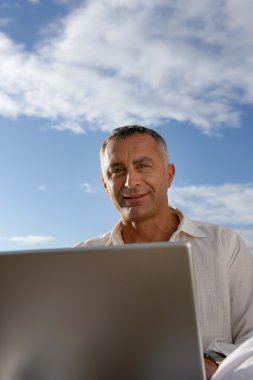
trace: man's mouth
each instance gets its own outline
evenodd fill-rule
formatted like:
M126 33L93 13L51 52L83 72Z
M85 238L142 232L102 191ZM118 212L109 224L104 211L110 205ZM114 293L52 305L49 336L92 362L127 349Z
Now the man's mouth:
M142 198L148 194L146 193L142 194L136 194L129 196L131 195L124 196L123 194L123 198L126 199L138 199Z
M127 205L131 206L140 204L143 198L147 196L148 194L149 193L145 193L143 194L139 194L127 195L123 195L123 198Z

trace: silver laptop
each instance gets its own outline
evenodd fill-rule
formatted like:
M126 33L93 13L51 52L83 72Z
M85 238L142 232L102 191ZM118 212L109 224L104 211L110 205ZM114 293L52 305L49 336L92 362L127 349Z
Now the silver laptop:
M65 249L4 253L0 254L0 380L180 380L186 379L201 380L205 379L200 338L195 310L193 273L189 243L160 243L156 244L136 244L120 246Z

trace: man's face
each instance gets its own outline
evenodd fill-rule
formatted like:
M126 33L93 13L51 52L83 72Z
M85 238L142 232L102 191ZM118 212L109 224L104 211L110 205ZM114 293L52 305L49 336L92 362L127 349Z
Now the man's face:
M152 136L144 134L139 134L128 137L121 141L113 140L109 141L103 156L102 163L102 179L107 192L116 207L120 212L123 220L130 222L136 222L146 220L146 219L159 217L168 206L167 191L171 184L174 176L174 165L166 163L160 147L156 141Z

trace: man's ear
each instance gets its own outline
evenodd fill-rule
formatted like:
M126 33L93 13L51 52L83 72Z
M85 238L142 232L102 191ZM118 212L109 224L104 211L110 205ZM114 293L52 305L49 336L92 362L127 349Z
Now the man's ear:
M167 169L168 179L168 188L170 188L174 178L175 174L175 167L173 163L169 164Z

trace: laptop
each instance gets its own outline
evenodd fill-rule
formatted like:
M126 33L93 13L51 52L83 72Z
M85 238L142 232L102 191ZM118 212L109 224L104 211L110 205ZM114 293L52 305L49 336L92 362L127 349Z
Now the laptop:
M194 276L189 243L151 243L104 247L94 247L30 251L4 252L0 254L0 380L180 380L186 379L201 380L205 379L200 336L195 309L194 288Z

